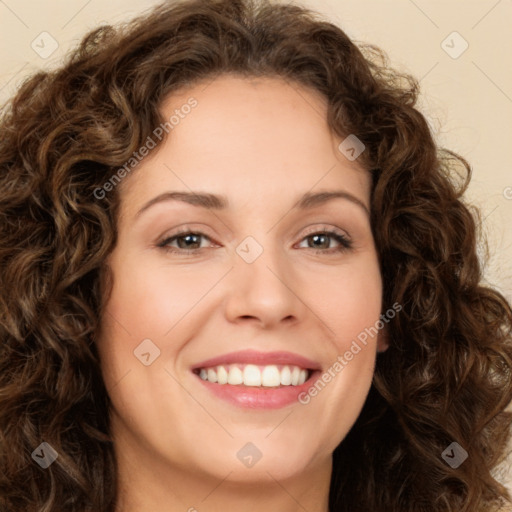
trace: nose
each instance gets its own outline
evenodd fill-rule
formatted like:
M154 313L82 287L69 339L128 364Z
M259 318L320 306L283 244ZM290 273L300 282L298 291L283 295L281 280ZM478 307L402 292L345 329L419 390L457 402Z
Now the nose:
M227 294L225 313L228 320L233 323L248 322L253 322L264 328L274 327L281 323L293 324L299 322L307 310L303 297L300 297L301 290L300 285L284 253L265 247L262 253L253 262L249 263L236 253L234 257L234 268L229 274L229 280L226 284Z

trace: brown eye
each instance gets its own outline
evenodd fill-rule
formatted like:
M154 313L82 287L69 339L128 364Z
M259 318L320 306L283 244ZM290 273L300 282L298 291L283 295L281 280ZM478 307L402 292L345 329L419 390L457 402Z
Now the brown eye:
M308 248L311 249L317 253L336 253L348 250L352 247L352 242L344 235L338 232L330 231L322 231L309 234L302 240L311 240L311 243L308 242ZM330 247L331 241L333 240L338 243L338 247Z
M183 231L166 238L161 242L157 246L162 248L167 251L172 252L189 252L193 253L202 249L201 244L201 239L206 239L211 241L209 237L203 233L199 232ZM170 245L176 242L177 246Z

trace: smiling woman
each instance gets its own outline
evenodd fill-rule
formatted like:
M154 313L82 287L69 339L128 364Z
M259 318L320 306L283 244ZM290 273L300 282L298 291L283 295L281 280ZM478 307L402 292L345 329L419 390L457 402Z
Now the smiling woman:
M30 77L0 118L0 279L0 509L12 512L122 512L252 510L330 512L406 512L493 511L510 499L506 490L494 477L509 435L512 388L511 307L499 293L483 285L476 250L476 215L462 201L471 170L464 158L436 146L424 117L415 109L417 81L390 69L377 47L356 47L339 28L296 5L244 0L189 0L167 3L119 28L103 27L91 32L58 70Z

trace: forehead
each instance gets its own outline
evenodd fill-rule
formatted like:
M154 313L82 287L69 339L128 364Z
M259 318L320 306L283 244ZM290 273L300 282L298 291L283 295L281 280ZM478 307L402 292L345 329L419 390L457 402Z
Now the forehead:
M161 106L162 117L167 120L174 116L174 125L164 143L137 166L137 170L123 186L123 195L135 198L135 202L166 189L181 190L206 190L210 192L239 197L242 202L257 198L262 200L297 195L311 189L342 186L362 198L369 198L370 176L356 161L349 161L337 148L342 139L333 134L327 123L327 101L319 92L280 78L270 77L246 78L224 74L212 81L199 83L169 95ZM183 107L195 103L193 108Z

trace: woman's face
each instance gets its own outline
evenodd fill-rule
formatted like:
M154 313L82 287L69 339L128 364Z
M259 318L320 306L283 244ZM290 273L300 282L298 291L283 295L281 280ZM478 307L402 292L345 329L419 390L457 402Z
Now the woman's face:
M358 417L372 382L376 352L387 347L380 333L354 345L363 332L377 323L381 312L381 277L369 219L370 175L337 148L342 139L332 135L326 121L326 103L317 93L275 78L251 80L225 75L207 85L201 84L169 97L162 108L166 120L175 114L172 131L164 144L144 159L122 183L117 245L108 260L115 281L102 321L102 331L98 341L105 383L112 402L112 431L119 456L137 470L174 471L240 481L288 477L329 467L331 454ZM315 196L324 192L340 192L337 197ZM189 198L191 192L214 198Z

